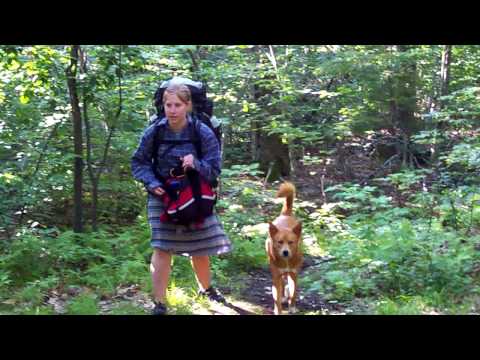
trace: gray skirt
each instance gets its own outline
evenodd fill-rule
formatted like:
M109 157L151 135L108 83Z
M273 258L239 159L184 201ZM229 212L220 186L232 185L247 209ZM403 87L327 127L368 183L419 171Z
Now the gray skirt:
M189 256L218 255L232 251L232 245L225 232L223 227L216 214L206 218L202 224L198 226L186 226L160 222L160 216L164 210L162 202L156 197L148 192L147 209L148 219L151 230L151 246L173 254Z

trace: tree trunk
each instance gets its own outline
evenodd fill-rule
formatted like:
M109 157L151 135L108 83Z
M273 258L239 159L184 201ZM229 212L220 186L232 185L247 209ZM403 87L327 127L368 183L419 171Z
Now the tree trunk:
M114 120L108 131L107 138L104 148L102 161L97 167L96 172L93 167L94 161L92 158L92 152L91 131L90 120L88 114L88 97L86 86L83 87L83 105L85 126L87 147L87 165L92 191L92 202L91 213L92 231L98 231L98 188L100 183L101 175L106 165L111 142L116 126L116 124L123 108L122 83L122 48L120 45L119 50L119 58L117 75L118 79L119 97L119 101L117 110L114 116ZM83 73L87 73L87 68L86 63L82 60L81 67ZM109 122L107 118L105 121L107 128Z
M77 90L76 76L78 64L80 45L72 45L70 51L70 65L66 68L67 82L72 110L73 131L75 160L74 165L74 204L73 227L74 232L80 233L83 232L82 215L82 204L83 166L82 131L82 121Z
M289 146L289 155L291 171L292 175L294 175L302 168L302 164L301 162L305 155L304 146L303 146L301 141L297 139L292 142Z
M288 177L291 173L289 150L288 145L282 142L281 134L267 134L267 131L262 128L267 127L268 115L277 114L283 110L268 105L263 96L271 96L274 87L254 84L254 99L266 109L269 109L266 119L253 125L253 129L257 130L259 128L257 142L253 151L258 150L255 154L255 156L260 165L259 168L266 173L265 182L272 182L282 177ZM265 74L264 79L272 80L278 87L280 79L274 51L272 46L269 46L266 55L270 61L275 72L275 76Z
M202 68L201 64L202 60L204 60L207 54L204 48L203 50L201 45L196 45L195 50L195 51L188 49L187 52L191 60L191 65L190 69L193 77L195 81L201 81L206 84L208 83L208 79L207 79L203 76L202 75Z
M450 72L451 56L452 50L452 45L445 45L445 46L442 53L441 74L441 96L445 96L448 95L449 90ZM442 101L440 101L441 107L443 107Z
M415 120L416 104L416 82L417 74L416 61L408 59L401 64L398 75L397 94L397 118L399 126L406 134L409 137L420 130L420 124ZM406 52L410 49L408 46L400 45L398 47L399 52Z
M84 82L82 89L83 111L83 119L85 124L86 146L87 147L86 156L87 167L91 188L91 195L92 199L91 210L91 219L92 229L95 233L98 229L97 216L98 192L98 183L96 175L92 165L92 152L91 131L90 120L88 114L89 96L87 87ZM87 70L86 53L84 49L80 54L80 72L86 76Z
M88 104L86 90L83 86L83 107L86 139L87 151L86 159L87 163L87 168L89 176L91 186L92 202L91 212L92 230L97 232L97 208L98 184L92 164L92 159L91 155L92 151L91 134L91 130L89 118L88 113Z
M259 131L258 123L255 119L251 119L250 124L251 146L251 159L253 162L257 162L260 160L259 149L260 129Z
M445 96L449 94L450 70L450 66L452 59L452 45L445 45L443 49L442 54L440 74L440 97ZM438 158L439 154L442 150L441 140L437 138L431 148L431 152L432 158L435 162ZM447 123L443 122L438 122L440 123L436 123L436 128L437 132L442 133L445 131ZM437 103L438 104L437 108L439 112L444 108L445 104L444 100L439 99Z
M51 139L52 139L56 136L57 130L60 124L58 122L53 128L45 142L45 143L41 151L33 172L31 176L30 175L29 185L26 189L31 188L37 178L37 174L40 169L40 166L47 151L48 146ZM26 203L23 203L20 209L20 217L18 223L18 227L21 227L23 224L23 219L24 219ZM24 195L22 195L22 198L25 198Z
M413 162L411 151L409 150L410 140L411 136L416 133L421 129L421 124L415 119L416 105L416 83L417 73L416 62L410 58L402 61L394 76L395 80L392 85L392 99L390 103L390 109L393 126L400 130L400 143L398 155L402 157L402 162L404 166ZM404 53L409 50L409 46L399 45L396 48L399 53Z
M189 54L192 64L191 69L191 73L192 73L195 80L197 80L198 79L200 70L199 65L198 50L198 46L196 47L197 51L194 53L192 50L188 49L187 52Z
M272 182L279 179L281 177L285 177L290 175L289 147L282 143L281 137L277 134L267 135L263 134L260 138L260 168L267 173L266 182Z
M92 229L94 232L98 231L97 209L98 199L98 179L92 179L92 211L91 209L92 217Z

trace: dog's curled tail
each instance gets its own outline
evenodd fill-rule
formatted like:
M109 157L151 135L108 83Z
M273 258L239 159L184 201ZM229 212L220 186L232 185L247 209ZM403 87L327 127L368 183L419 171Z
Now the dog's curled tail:
M293 201L293 200L295 196L296 189L294 185L290 182L285 182L281 184L276 196L277 198L284 197L286 198L281 213L281 215L285 215L290 216L292 215Z

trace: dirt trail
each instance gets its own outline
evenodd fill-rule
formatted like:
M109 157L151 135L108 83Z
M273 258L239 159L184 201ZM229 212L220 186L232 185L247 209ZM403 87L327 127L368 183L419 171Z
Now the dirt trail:
M249 314L248 313L269 315L273 315L273 300L271 291L272 281L269 269L256 269L249 272L245 280L245 285L239 293L230 295L230 289L221 286L221 289L228 298L234 298L239 301L233 301L233 304L240 308L238 314ZM298 315L309 313L328 314L343 313L344 309L339 305L325 301L319 294L312 292L308 292L300 287L297 302ZM325 258L314 256L306 255L303 268L300 273L300 277L305 274L314 269L314 266L326 260ZM236 302L249 304L255 311L243 309Z

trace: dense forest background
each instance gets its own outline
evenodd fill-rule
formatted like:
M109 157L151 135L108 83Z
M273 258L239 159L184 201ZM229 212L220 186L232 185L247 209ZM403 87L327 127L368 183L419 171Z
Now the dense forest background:
M132 179L129 160L154 111L152 97L160 82L177 75L205 82L223 128L223 169L217 210L236 249L232 253L212 259L214 281L235 305L228 309L215 309L195 297L196 284L187 258L175 257L168 301L176 314L219 313L271 313L270 283L263 245L267 222L277 215L282 205L273 197L280 181L287 178L297 185L296 215L303 221L306 262L301 278L301 314L452 314L477 313L480 309L480 193L479 189L480 149L480 45L197 45L159 46L107 45L28 46L0 45L0 314L146 314L151 306L149 227L146 218L144 188Z

